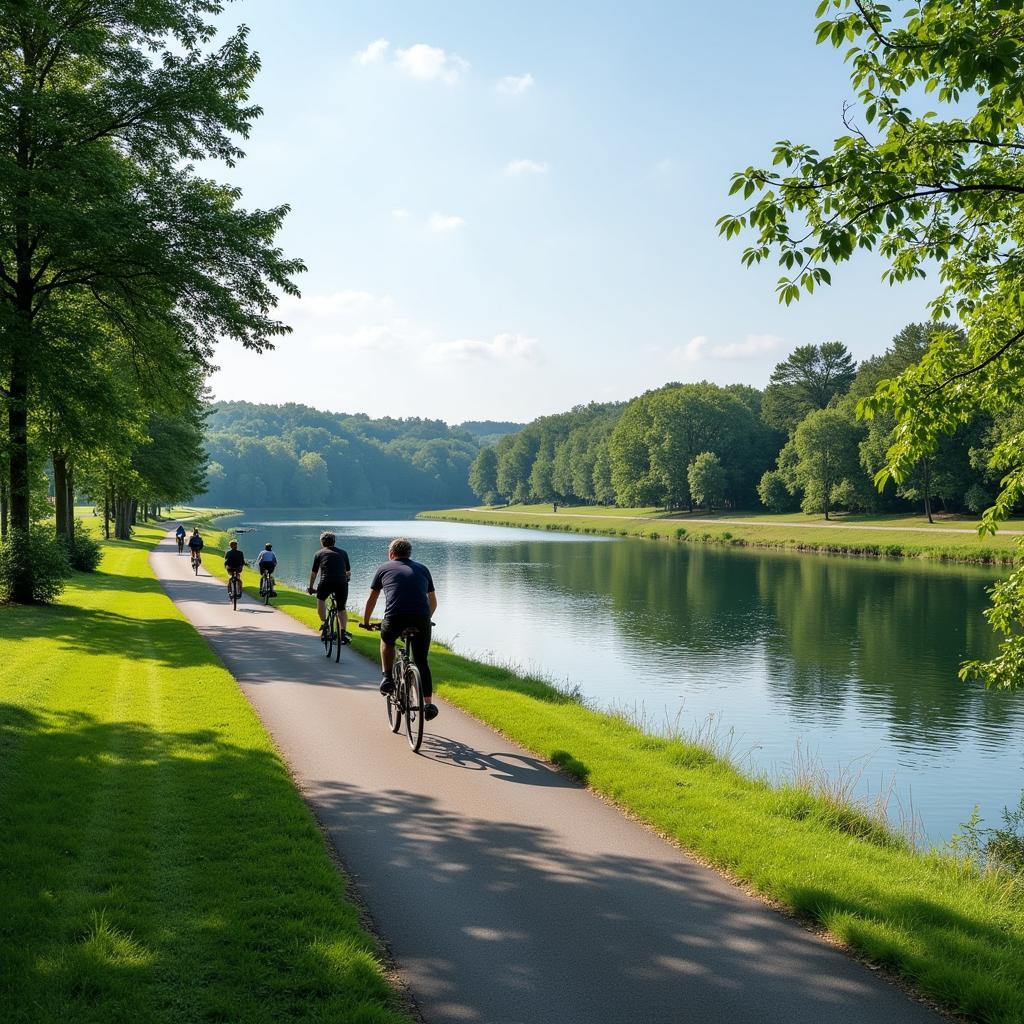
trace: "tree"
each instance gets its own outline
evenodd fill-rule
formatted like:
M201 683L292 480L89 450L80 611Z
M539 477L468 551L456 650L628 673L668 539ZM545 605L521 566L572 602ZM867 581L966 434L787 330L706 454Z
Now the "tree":
M709 511L719 508L724 504L726 488L726 475L718 456L711 452L704 452L697 455L689 466L687 475L690 493L697 504L705 506Z
M837 408L811 411L794 431L793 444L797 458L795 470L797 480L805 492L805 511L809 511L808 505L820 507L827 521L833 501L833 491L841 482L855 476L859 470L858 457L858 445L864 433L863 429Z
M0 23L0 84L5 100L0 129L0 390L7 417L11 530L28 531L30 498L29 412L31 395L63 388L113 341L131 351L133 365L151 374L168 365L167 353L189 352L196 370L206 369L215 342L224 337L259 350L288 329L270 316L280 293L297 294L292 278L303 266L285 257L273 242L287 209L247 211L238 206L239 191L198 175L196 162L221 160L232 163L243 155L236 139L246 137L260 109L248 103L247 92L259 66L240 29L211 51L217 5L203 0L166 0L158 4L82 4L72 0L26 0L6 7ZM12 598L31 600L30 566L13 581Z
M469 484L474 493L479 499L486 501L488 497L494 497L497 493L497 453L494 447L488 446L480 450L470 467L469 474Z
M856 376L856 365L843 343L836 341L815 345L811 344L797 347L785 360L776 365L761 403L761 416L770 427L789 433L812 410L825 408L834 397L845 395Z
M758 485L758 495L765 507L774 512L786 512L793 511L797 506L793 493L788 487L782 474L776 470L768 470L763 475Z
M1015 406L1024 387L1024 192L1020 174L1020 126L1024 108L1024 50L1017 44L1024 26L1020 5L1002 0L923 0L904 14L874 0L822 0L816 38L844 51L863 113L844 112L845 131L824 155L810 145L786 140L775 145L772 168L749 167L734 176L732 188L748 205L719 219L720 230L727 238L750 230L754 237L743 258L749 265L775 257L783 270L777 293L786 304L830 281L829 266L847 262L858 250L877 250L887 262L886 279L894 284L920 278L936 265L940 284L930 309L936 320L956 317L966 330L966 343L944 332L931 339L923 358L860 403L864 416L890 410L895 418L895 438L877 483L903 479L940 438L984 410L996 418ZM979 675L989 686L1024 686L1024 569L995 587L990 621L1005 637L995 660L965 666L963 675ZM994 531L1024 497L1024 432L1016 432L993 452L993 464L1005 470L996 501L983 517L982 530Z

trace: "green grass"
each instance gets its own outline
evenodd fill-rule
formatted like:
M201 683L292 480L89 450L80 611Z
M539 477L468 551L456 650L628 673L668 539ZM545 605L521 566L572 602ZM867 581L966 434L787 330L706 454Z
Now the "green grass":
M0 1019L15 1024L330 1021L377 1024L407 1020L385 980L374 943L364 930L324 841L262 726L234 682L151 576L146 555L158 531L140 526L133 541L107 543L100 573L75 577L55 607L0 607Z
M930 527L914 533L896 529L855 529L852 525L863 527L920 526L920 521L879 517L844 517L841 530L814 518L795 515L781 518L770 515L723 521L721 516L707 521L678 514L672 516L649 509L579 508L552 514L550 505L432 511L420 513L418 518L610 536L631 537L679 543L701 543L725 546L776 549L804 552L890 558L918 558L954 562L1006 565L1017 564L1024 556L1014 536L979 537L974 533L954 533L951 527L971 528L972 521Z
M431 662L436 688L443 697L548 760L693 853L807 921L821 927L864 958L898 972L922 993L973 1020L1006 1023L1024 1021L1024 880L980 870L950 855L934 851L918 852L871 813L803 786L778 786L746 775L698 744L648 735L623 717L594 711L545 683L457 655L440 645L432 646ZM312 598L280 583L275 605L311 627L319 624ZM356 629L356 616L348 617L355 650L377 661L378 638Z

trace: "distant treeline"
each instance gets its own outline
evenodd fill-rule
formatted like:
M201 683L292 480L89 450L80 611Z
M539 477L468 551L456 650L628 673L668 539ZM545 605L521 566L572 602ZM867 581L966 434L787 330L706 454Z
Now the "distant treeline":
M209 457L205 502L218 506L279 507L422 505L431 506L461 504L473 499L466 482L468 469L485 438L521 428L521 424L481 422L452 428L442 421L416 418L398 419L327 413L299 404L270 405L245 402L217 402L208 409L206 444Z
M798 347L776 367L764 392L742 385L671 383L624 403L579 406L566 413L540 418L477 453L469 472L469 484L476 496L487 504L533 501L713 509L766 507L776 511L807 510L896 511L922 506L929 516L937 499L945 510L979 512L991 504L1004 469L1000 460L1000 441L1022 427L1024 407L1009 408L1000 418L981 413L938 444L907 478L879 492L873 482L893 441L895 424L890 414L859 420L856 402L921 358L931 339L941 335L947 345L965 345L963 334L950 324L908 324L883 354L857 365L839 341Z

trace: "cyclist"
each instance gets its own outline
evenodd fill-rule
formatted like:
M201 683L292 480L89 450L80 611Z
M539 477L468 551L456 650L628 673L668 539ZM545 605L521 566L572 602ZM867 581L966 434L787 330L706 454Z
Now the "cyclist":
M314 557L307 592L311 594L315 593L317 598L317 609L321 622L321 635L326 628L326 599L333 592L338 607L341 638L345 643L345 613L351 569L349 558L346 551L336 547L336 535L329 531L324 531L320 537L321 548ZM320 582L316 586L316 579L319 572Z
M179 523L175 533L177 544L178 554L180 555L183 551L186 534L185 527Z
M392 672L395 655L395 644L404 630L413 627L418 631L411 639L413 657L422 677L425 722L437 717L438 709L432 702L432 677L428 662L428 654L431 635L431 618L438 604L431 574L427 567L411 559L412 545L406 538L395 538L388 547L388 561L378 568L372 582L362 621L363 628L370 628L370 619L381 591L385 593L385 611L381 626L380 652L382 672L380 691L384 696L394 691Z
M272 552L272 543L265 543L263 552L262 550L257 559L256 566L262 576L265 575L269 577L268 583L270 587L270 597L276 596L273 577L277 564L277 556Z
M237 575L241 578L241 573L245 563L244 553L238 547L238 542L232 539L229 543L229 550L225 553L224 564L229 573L228 594L230 599L230 581L232 576Z
M198 527L195 527L192 534L188 540L188 545L195 563L201 564L201 552L205 543L200 535Z

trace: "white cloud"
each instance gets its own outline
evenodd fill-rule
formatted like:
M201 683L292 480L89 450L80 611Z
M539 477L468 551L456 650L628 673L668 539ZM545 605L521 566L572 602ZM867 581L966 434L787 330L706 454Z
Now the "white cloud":
M404 208L393 208L391 211L391 216L393 220L400 222L409 218L409 211Z
M746 359L777 350L783 344L783 339L773 334L748 334L739 342L711 344L706 336L695 336L688 342L679 344L667 350L666 359L670 364L689 364L708 359L725 361Z
M441 234L449 234L461 228L466 224L462 217L455 215L444 214L435 212L430 217L428 223L429 228L436 233Z
M545 174L548 170L548 163L529 159L518 159L509 162L505 169L507 173L514 176L520 176L526 174Z
M381 38L372 42L363 50L356 53L353 57L353 61L361 66L365 66L380 62L385 55L390 45L388 40Z
M466 362L473 361L514 362L535 360L539 355L537 339L517 334L497 334L490 342L476 339L460 339L432 343L425 351L423 357L426 362Z
M707 346L708 339L704 336L696 336L686 343L677 345L668 351L667 358L670 363L692 363L700 360Z
M497 86L498 91L506 95L519 95L530 89L536 83L531 73L526 73L520 76L508 75L503 77L498 81Z
M406 49L396 49L395 54L395 64L402 71L411 77L421 80L430 80L439 79L449 84L454 84L470 67L469 63L457 55L447 53L442 49L422 43L418 43Z
M751 356L777 350L783 344L783 339L773 334L747 334L741 342L713 346L711 353L715 358L728 360L745 358Z

